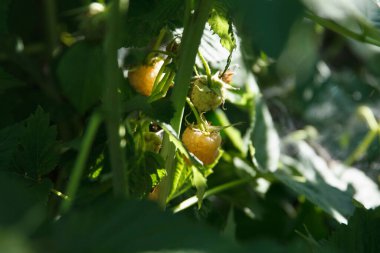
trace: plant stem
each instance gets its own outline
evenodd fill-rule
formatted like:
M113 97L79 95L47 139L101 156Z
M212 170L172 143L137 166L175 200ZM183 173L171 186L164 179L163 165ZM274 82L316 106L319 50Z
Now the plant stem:
M187 1L187 9L185 15L185 25L181 44L178 55L178 71L176 75L176 79L171 98L171 100L176 111L171 121L171 125L178 135L180 132L183 116L186 98L189 89L191 76L202 34L210 11L213 4L213 0L200 0L197 7L193 12L191 7L191 1ZM162 154L166 162L165 166L167 171L167 177L163 180L159 198L160 205L165 209L167 198L171 189L173 181L173 177L175 172L174 165L175 154L176 150L174 145L169 140L168 136L165 135Z
M121 101L118 93L118 89L121 85L122 81L122 74L117 64L117 51L121 44L120 36L119 35L123 33L122 23L123 25L122 15L126 13L129 2L128 0L115 0L111 3L107 23L107 34L105 44L105 50L106 54L105 59L105 80L104 103L105 117L107 129L109 154L110 158L113 177L113 187L115 196L120 197L129 197L128 180L126 170L126 164L124 152L120 144L119 128L121 119Z
M380 46L380 41L377 40L373 38L369 37L364 33L363 34L359 34L338 24L333 21L322 18L308 11L305 14L306 17L315 22L326 28L350 38L354 39L358 41L367 43L372 44L378 46Z
M45 12L45 21L46 37L47 49L49 58L53 56L53 53L58 41L57 29L56 24L57 24L56 19L56 11L55 0L44 0Z
M204 197L205 198L235 187L245 184L253 180L251 179L253 178L246 178L244 179L236 180L216 187L209 190L205 192ZM177 213L184 210L193 205L197 203L198 203L198 198L197 196L193 196L189 198L181 202L181 203L172 209L173 213Z
M165 35L167 30L165 26L164 28L161 29L159 34L156 40L154 45L153 45L151 53L149 53L146 59L146 60L149 64L150 61L154 56L156 52L154 51L160 51L157 49L159 49L163 39L164 39Z
M90 119L89 124L83 139L80 149L79 154L76 160L70 176L66 191L66 195L69 198L64 198L61 203L60 209L60 213L62 214L68 211L72 204L76 194L85 166L91 147L97 131L102 120L100 114L95 112Z
M357 147L344 162L347 165L351 165L361 157L368 149L370 145L374 140L377 135L378 135L380 127L378 129L370 130L366 135L359 145Z

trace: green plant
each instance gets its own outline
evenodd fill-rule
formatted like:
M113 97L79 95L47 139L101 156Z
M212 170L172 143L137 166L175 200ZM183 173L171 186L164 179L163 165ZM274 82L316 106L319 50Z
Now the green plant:
M380 144L379 117L380 78L378 47L380 43L379 7L372 0L323 2L315 0L164 0L54 1L4 0L0 2L0 192L0 252L269 252L380 252L377 242L380 198L378 165Z

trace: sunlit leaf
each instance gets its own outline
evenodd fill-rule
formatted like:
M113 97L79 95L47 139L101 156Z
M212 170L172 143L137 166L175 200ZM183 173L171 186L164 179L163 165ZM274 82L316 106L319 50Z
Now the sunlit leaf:
M256 106L256 116L253 134L252 139L253 145L255 149L255 157L261 168L269 171L273 171L277 170L280 153L280 142L279 137L277 131L274 126L270 113L267 107L262 99L257 99Z
M307 144L301 141L292 144L292 148L297 151L297 157L293 158L285 156L281 156L281 162L284 166L284 168L279 170L274 173L274 176L286 185L292 189L298 194L303 195L310 201L319 207L338 221L342 223L347 222L347 218L353 213L354 207L352 197L353 193L347 188L347 185L336 177L327 165L325 161L314 152Z
M232 26L232 23L229 22L227 15L227 10L223 8L216 8L211 11L211 13L208 22L210 24L211 28L220 38L220 42L228 51L232 52L232 50L236 47L236 43L234 37Z

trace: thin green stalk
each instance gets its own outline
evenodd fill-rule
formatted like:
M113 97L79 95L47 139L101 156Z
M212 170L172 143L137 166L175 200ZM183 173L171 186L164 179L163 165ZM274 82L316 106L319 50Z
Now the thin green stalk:
M361 157L368 149L370 145L378 134L378 129L374 129L369 131L361 142L357 147L345 161L346 166L347 165L351 165Z
M197 126L199 127L201 131L206 131L205 123L202 119L195 107L189 98L187 96L186 100L195 117L197 122Z
M155 42L155 43L152 48L152 52L148 54L147 58L146 59L149 64L150 59L152 59L154 57L155 53L156 50L157 52L165 36L167 30L165 26L164 28L161 29L159 34Z
M65 198L61 203L60 209L60 213L62 214L68 211L72 204L76 194L85 166L91 147L97 131L102 120L101 116L97 113L94 113L91 118L80 148L79 154L76 160L70 176L68 184L66 190L66 195L69 198Z
M207 81L210 86L211 83L211 71L209 66L207 62L203 56L200 51L198 51L198 55L205 69L205 70L207 77Z
M113 180L113 188L115 196L122 197L129 197L128 180L126 170L127 166L126 165L125 155L120 143L119 129L121 118L121 104L120 97L118 93L118 89L122 83L122 75L117 63L117 51L121 44L120 36L123 32L123 22L122 18L125 14L128 8L129 0L115 0L111 2L107 23L107 34L105 44L105 50L106 54L105 59L105 82L104 103L105 117L107 129L108 144Z
M244 179L236 180L216 187L209 190L205 192L204 197L205 198L235 187L245 184L253 180L251 179L253 178L246 178ZM192 206L197 203L198 203L198 198L197 196L193 196L189 198L181 202L181 203L172 209L173 213L177 213L186 209Z
M189 89L191 76L202 34L210 11L213 4L213 0L200 0L196 9L193 11L191 7L191 1L187 1L186 4L187 10L185 14L185 25L181 44L178 56L178 71L176 77L175 85L172 93L171 100L176 111L171 121L171 125L175 131L179 134L183 117L186 98ZM162 154L166 162L165 166L167 171L167 177L163 180L159 198L160 205L165 209L167 198L171 189L173 181L173 177L175 172L174 168L174 164L176 148L169 140L167 134L164 139Z
M306 17L315 22L326 28L350 38L354 39L358 41L367 43L372 44L378 46L380 46L380 41L377 40L367 36L366 34L360 34L356 33L351 30L344 27L338 24L333 21L322 18L310 12L306 12L305 15Z

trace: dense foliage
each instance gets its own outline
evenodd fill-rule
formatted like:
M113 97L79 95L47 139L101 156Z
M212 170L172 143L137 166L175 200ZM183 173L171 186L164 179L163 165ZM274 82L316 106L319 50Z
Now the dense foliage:
M380 252L379 236L380 216L380 109L380 6L373 0L322 1L314 0L152 0L73 1L1 0L0 8L0 252L322 252Z

